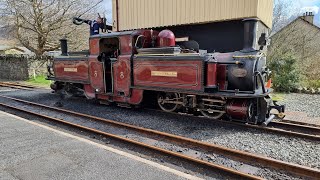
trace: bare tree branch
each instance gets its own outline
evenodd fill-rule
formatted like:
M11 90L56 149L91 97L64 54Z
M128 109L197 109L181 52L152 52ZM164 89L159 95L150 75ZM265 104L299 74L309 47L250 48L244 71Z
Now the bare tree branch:
M296 1L292 0L274 0L273 18L273 22L272 33L273 34L281 29L287 25L299 15L299 7L294 2Z
M89 26L76 26L72 24L72 17L77 16L81 13L88 11L87 15L95 14L94 9L88 12L90 5L95 4L99 0L0 0L0 7L6 7L0 11L0 14L11 14L6 17L14 28L15 36L20 43L38 56L42 55L44 52L56 50L59 48L59 39L64 38L68 38L71 46L77 47L81 44L84 44L88 42L89 30Z

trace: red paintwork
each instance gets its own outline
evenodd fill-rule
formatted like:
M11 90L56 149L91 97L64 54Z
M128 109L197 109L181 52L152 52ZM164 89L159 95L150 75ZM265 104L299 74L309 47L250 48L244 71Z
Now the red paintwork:
M120 44L121 47L120 48L121 55L131 55L132 51L132 43L131 36L121 36L120 38L119 36Z
M103 94L97 94L97 99L106 100L110 100L111 98L111 96Z
M114 91L114 95L116 96L121 92L123 92L125 96L129 96L130 94L130 89L131 79L130 75L131 71L130 64L130 56L128 55L126 56L120 56L119 55L118 60L114 65L113 63L113 67Z
M133 60L133 74L134 82L131 78L131 60L132 48L135 40L139 35L143 35L145 39L144 48L151 47L152 37L155 40L158 36L160 32L148 30L137 30L132 35L123 35L119 36L120 50L117 61L113 65L113 94L106 94L105 83L111 82L104 82L104 69L103 64L96 59L100 53L100 41L99 37L91 38L89 43L90 45L90 55L88 60L77 60L55 61L54 67L57 80L62 78L66 81L70 80L84 84L84 90L87 97L137 105L141 103L143 98L143 93L145 89L155 89L161 91L161 88L171 89L179 91L194 90L194 91L203 92L204 86L211 87L219 85L220 90L224 90L226 82L226 66L208 62L206 65L207 72L203 72L204 62L201 57L198 58L185 60L172 57L172 59L166 57L166 61L161 57L139 60L139 57ZM158 44L156 46L169 46L173 45L174 35L168 31L162 31L160 34L163 39L162 45ZM64 67L71 68L77 68L78 72L64 72ZM221 54L222 59L230 54ZM230 106L230 112L234 106ZM134 87L140 87L136 90ZM150 74L154 71L153 75Z
M209 87L213 87L217 85L217 64L215 63L208 63L207 66L207 85L205 86Z
M143 94L144 90L138 89L132 89L131 91L131 95L129 97L121 96L113 96L112 99L113 101L117 102L133 104L133 105L137 105L141 103L143 99Z
M161 61L149 60L145 60L134 60L134 85L137 86L164 88L168 88L190 90L202 90L202 61L195 61L171 60ZM152 76L151 75L151 71L173 72L177 72L177 77Z
M138 30L136 31L131 35L136 38L140 35L143 35L145 40L143 48L150 48L152 44L152 37L153 37L155 41L156 39L157 41L159 32L154 30L150 31L152 30ZM135 42L136 41L134 41L132 45L134 46ZM152 36L151 34L152 32Z
M127 102L127 98L124 96L113 96L112 100L116 102L126 103Z
M54 70L55 76L57 80L65 80L75 82L89 83L88 72L88 64L86 60L74 60L76 61L70 60L61 60L57 61L54 61ZM68 68L77 69L77 72L71 72L65 71L65 68Z
M225 65L218 65L217 68L217 81L219 88L219 90L226 90L227 82L226 76L227 74L227 66ZM233 53L218 53L215 55L215 59L217 59L221 61L225 61L229 59L233 59Z
M90 50L90 55L99 55L100 51L99 53L100 50L99 45L100 39L98 38L91 38L89 41L89 45L90 49L89 52Z
M85 93L88 98L95 98L96 96L95 97L95 92L91 85L84 85L84 89Z
M99 93L105 93L104 78L103 69L103 65L102 63L98 61L96 56L90 56L89 61L89 72L90 80L92 88L100 90L97 92Z
M143 92L145 91L138 89L132 89L131 96L129 100L128 98L128 103L132 104L136 104L136 105L141 103L143 99Z
M248 100L244 99L245 100L240 99L242 100L238 99L240 100L236 100L229 102L227 106L226 105L226 110L227 114L231 116L234 119L244 120L248 118L249 103Z
M126 102L132 104L138 104L142 101L143 95L143 90L138 90L130 89L131 82L130 71L131 73L130 64L130 59L132 51L132 40L130 35L119 36L120 46L120 51L121 55L118 57L118 61L113 64L114 95L113 96L105 95L105 89L103 73L103 64L96 60L100 52L99 43L100 39L96 38L90 40L90 53L91 55L89 59L89 74L91 85L91 87L85 86L85 91L87 96L92 98L96 98L100 99L113 101L118 102ZM121 91L125 95L118 96ZM99 89L99 93L95 92L96 89ZM145 32L144 30L140 32Z
M226 65L217 65L217 83L219 87L219 90L226 90L226 71L227 73Z
M163 30L159 33L158 38L158 46L161 47L172 47L176 45L175 38L175 36L173 32L169 30Z

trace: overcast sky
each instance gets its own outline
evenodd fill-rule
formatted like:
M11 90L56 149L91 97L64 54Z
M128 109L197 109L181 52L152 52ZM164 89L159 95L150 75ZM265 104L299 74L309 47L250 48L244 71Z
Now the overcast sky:
M314 12L315 16L315 21L318 26L320 25L320 0L294 0L292 1L296 4L293 5L299 7L301 15L303 14L303 12L309 11ZM104 0L104 3L107 10L107 12L112 12L112 0ZM111 13L108 13L108 20L111 21L112 17ZM285 1L287 0L283 0Z
M315 21L318 26L320 25L320 0L300 0L301 2L300 1L301 12L311 11L314 12L315 16Z

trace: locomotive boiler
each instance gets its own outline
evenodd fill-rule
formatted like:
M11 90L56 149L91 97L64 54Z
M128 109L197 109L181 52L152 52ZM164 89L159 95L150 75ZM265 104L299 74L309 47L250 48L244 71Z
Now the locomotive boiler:
M56 92L64 92L72 94L82 94L91 99L97 99L104 104L116 103L121 106L131 107L140 105L144 102L155 101L162 110L169 112L186 111L196 113L200 113L204 116L214 119L221 118L255 124L270 122L275 116L270 113L272 108L277 109L281 115L284 111L284 106L278 106L270 99L271 88L265 84L269 79L269 71L266 65L265 49L267 45L267 37L266 30L258 26L261 22L256 19L247 19L242 22L244 35L238 38L243 39L243 48L237 51L229 52L208 52L202 49L202 45L187 37L176 37L174 32L167 29L161 30L144 29L132 31L116 32L91 36L89 42L89 54L76 54L68 53L66 49L66 41L62 41L62 55L54 59L49 69L48 79L55 81L50 87Z

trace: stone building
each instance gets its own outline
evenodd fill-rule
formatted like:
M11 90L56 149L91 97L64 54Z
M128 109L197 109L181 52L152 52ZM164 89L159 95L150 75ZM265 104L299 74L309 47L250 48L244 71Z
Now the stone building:
M268 54L270 60L275 60L285 54L290 53L294 55L298 60L297 64L303 75L309 80L320 80L320 28L314 24L314 14L311 12L307 12L302 16L298 17L289 24L276 33L271 37L271 43Z

